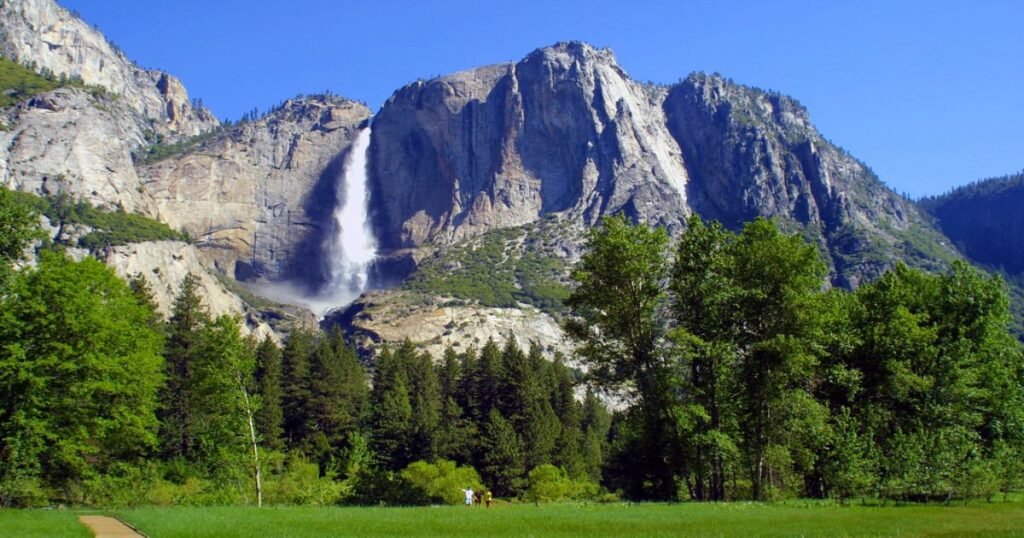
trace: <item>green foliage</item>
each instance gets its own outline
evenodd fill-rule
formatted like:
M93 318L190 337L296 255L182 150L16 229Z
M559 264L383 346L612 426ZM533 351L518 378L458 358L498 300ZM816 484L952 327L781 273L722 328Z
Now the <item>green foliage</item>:
M94 229L78 239L78 246L95 251L107 246L114 246L140 242L168 240L179 241L188 241L189 237L185 233L176 231L163 223L144 216L125 212L121 208L111 211L92 206L86 201L73 199L68 195L63 193L55 196L40 197L29 193L15 192L11 194L19 204L43 215L58 229L54 241L58 242L62 241L66 227L70 225L83 225Z
M330 506L338 504L351 493L351 487L348 483L335 480L334 476L321 476L318 463L308 461L300 456L292 456L287 462L281 472L267 476L265 484L265 503L278 505Z
M148 165L171 157L189 152L216 138L225 132L223 128L215 128L188 138L172 141L164 140L159 134L149 133L148 139L151 143L143 148L139 154L134 155L136 163L140 165Z
M549 228L553 223L545 222L535 227L524 227L496 230L439 253L423 261L403 286L415 291L473 301L485 306L502 307L514 307L519 303L530 304L546 312L557 313L563 311L563 301L570 295L563 283L567 270L565 261L554 254L558 239Z
M21 258L24 251L31 242L40 237L37 218L34 208L22 202L22 196L5 188L0 187L0 265L8 266Z
M256 368L254 374L258 394L261 404L256 416L256 424L263 446L271 450L284 450L283 426L284 418L281 405L282 399L282 366L281 349L267 336L259 345L256 350Z
M408 483L409 487L418 491L426 503L455 505L463 502L464 498L463 489L470 488L476 491L482 491L484 487L476 470L468 466L457 466L455 462L442 459L432 463L421 461L414 462L400 472L401 477Z
M67 86L83 87L81 80L75 79L57 78L36 73L33 69L22 65L8 58L0 58L0 108L10 107L37 94L47 92L60 87Z
M597 484L586 480L573 480L565 470L550 464L543 464L530 471L528 479L529 485L524 496L526 500L537 503L565 500L581 500L593 498L597 495L599 488Z
M36 484L59 489L99 474L117 462L141 457L156 445L156 392L161 380L161 336L147 325L152 312L138 303L128 286L95 258L76 263L55 252L43 251L35 269L19 271L2 300L0 331L0 401L5 402L0 418L0 482L7 497L0 500L2 505L21 504L16 488L8 487L12 482L37 492Z

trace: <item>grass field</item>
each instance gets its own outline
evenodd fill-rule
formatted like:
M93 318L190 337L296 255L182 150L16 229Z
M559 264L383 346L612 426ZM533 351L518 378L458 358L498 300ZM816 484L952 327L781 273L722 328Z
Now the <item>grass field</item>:
M522 537L527 536L740 536L746 538L763 536L1024 536L1024 502L973 503L969 506L914 505L897 507L857 506L841 507L817 502L762 505L745 503L702 504L572 505L500 505L492 509L456 507L380 508L151 508L124 510L113 513L153 538L206 537L438 536ZM77 520L78 510L0 510L0 537L87 537L91 535Z
M394 508L151 508L120 511L116 514L154 538L195 537L444 536L477 536L491 538L510 536L741 536L747 538L754 536L1024 536L1024 502L978 503L967 506L905 506L899 507L839 506L816 503L759 505L746 503L658 505L504 505L490 509L453 507Z
M0 509L0 536L4 537L31 538L50 538L77 537L88 538L93 535L78 521L78 513L70 510L34 510Z

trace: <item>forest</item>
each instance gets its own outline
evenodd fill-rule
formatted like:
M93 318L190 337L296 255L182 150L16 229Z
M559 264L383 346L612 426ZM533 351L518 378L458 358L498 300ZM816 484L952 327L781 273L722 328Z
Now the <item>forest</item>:
M899 267L853 292L826 288L826 268L814 247L760 219L734 233L694 217L677 243L662 230L613 216L590 231L565 308L565 332L576 344L575 357L550 356L537 345L522 350L512 338L433 358L410 343L378 347L368 361L337 331L294 330L282 344L245 336L239 318L209 315L194 278L186 278L167 319L159 315L144 278L121 279L93 257L74 262L59 246L40 241L37 214L8 191L0 194L0 506L80 506L294 504L408 505L458 502L462 488L489 489L498 497L528 500L773 500L797 497L874 498L899 502L987 498L1024 487L1024 362L1019 342L1009 333L1009 303L1002 281L958 261L940 275ZM34 264L25 264L25 254L35 247Z

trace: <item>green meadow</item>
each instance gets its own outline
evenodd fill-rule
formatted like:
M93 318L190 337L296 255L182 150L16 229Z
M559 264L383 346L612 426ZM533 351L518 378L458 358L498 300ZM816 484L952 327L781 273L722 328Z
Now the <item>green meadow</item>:
M116 515L153 538L212 537L433 536L476 536L492 538L517 536L728 536L1024 536L1024 502L973 503L969 505L843 506L812 501L771 504L744 503L640 504L605 504L497 505L491 509L446 506L405 508L307 507L235 508L147 508L118 511ZM7 530L8 520L0 516L0 531ZM22 512L18 514L44 514L40 512Z

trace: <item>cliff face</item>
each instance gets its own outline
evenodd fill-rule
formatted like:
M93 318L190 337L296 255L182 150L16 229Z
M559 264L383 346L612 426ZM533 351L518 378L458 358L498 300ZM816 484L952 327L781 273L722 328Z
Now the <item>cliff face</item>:
M127 108L146 118L150 128L157 133L169 135L194 135L218 126L218 120L207 110L193 107L181 81L161 71L143 69L132 62L97 30L52 0L4 0L0 5L0 54L23 64L29 64L58 76L79 77L87 84L101 87L120 96Z
M375 207L382 245L393 248L416 246L428 241L449 242L492 229L529 223L548 213L565 212L591 225L602 215L623 210L637 218L677 228L689 213L684 195L688 176L667 129L660 103L663 92L631 81L608 50L597 50L585 44L569 43L535 51L519 63L481 68L407 86L397 91L376 116L371 149Z
M826 140L812 125L807 111L792 98L738 85L717 76L694 74L671 88L664 102L669 128L680 147L691 178L688 194L692 209L706 219L718 220L732 229L758 217L770 217L793 229L801 229L807 237L817 243L832 265L834 284L855 288L864 278L874 278L898 260L932 269L954 254L941 236L927 224L915 206L883 185L870 169Z
M343 159L360 128L365 125L371 113L364 105L336 97L312 97L288 101L263 118L237 126L216 136L192 150L140 168L144 189L155 205L155 216L175 228L184 230L197 239L206 259L215 263L222 272L242 280L259 277L278 278L297 275L315 281L320 270L318 263L325 226L329 224L334 203L336 182L342 171Z
M0 131L0 184L16 189L44 194L67 192L96 204L122 208L128 211L147 213L152 207L142 191L131 154L144 140L142 129L134 114L124 109L116 98L108 95L94 95L79 89L63 88L36 96L7 111L0 112L6 130Z
M374 203L382 244L391 248L418 246L427 242L446 244L493 229L529 223L556 212L589 226L602 216L623 211L634 218L678 232L691 211L734 228L756 217L770 217L816 241L833 265L833 282L855 287L861 279L874 277L900 258L925 267L936 262L926 250L954 254L920 216L915 207L882 185L869 169L825 140L813 127L805 110L791 98L738 85L717 76L694 75L671 87L642 85L629 79L610 52L579 43L564 43L533 52L519 63L486 67L405 86L391 97L375 119L371 150Z

